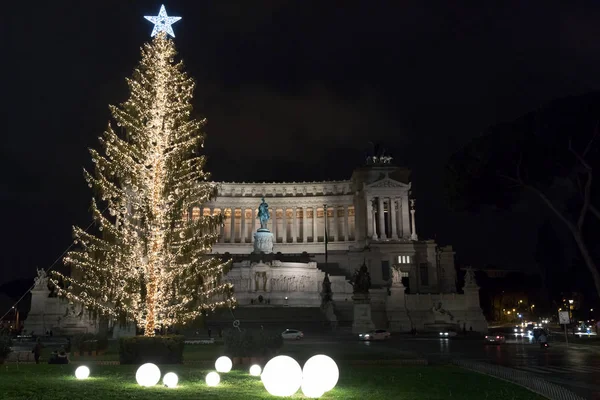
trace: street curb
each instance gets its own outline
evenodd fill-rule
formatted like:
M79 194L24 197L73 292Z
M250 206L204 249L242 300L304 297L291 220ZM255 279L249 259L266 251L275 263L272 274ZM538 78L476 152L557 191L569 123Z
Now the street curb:
M548 398L550 400L585 400L584 398L561 386L549 382L535 375L522 371L497 365L472 361L462 360L454 360L453 364L459 367L512 383L522 387L532 392Z

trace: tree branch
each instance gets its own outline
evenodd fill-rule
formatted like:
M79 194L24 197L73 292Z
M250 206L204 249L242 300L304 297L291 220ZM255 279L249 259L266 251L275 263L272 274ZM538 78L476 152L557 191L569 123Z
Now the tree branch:
M556 215L571 231L577 231L577 227L568 219L559 210L546 195L546 194L539 189L531 185L524 183L520 177L516 178L501 174L498 174L498 176L511 182L519 184L522 187L533 192L538 195L541 199Z
M586 215L590 207L591 197L591 187L593 175L591 166L585 159L585 157L589 151L598 133L598 122L594 130L594 134L586 146L584 151L581 155L573 148L571 139L569 139L568 149L585 169L586 180L582 195L583 205L581 209L577 223L578 230L581 231L585 220ZM578 175L577 177L578 183L580 182Z
M589 210L594 216L600 220L600 210L599 210L594 206L590 204L589 209Z

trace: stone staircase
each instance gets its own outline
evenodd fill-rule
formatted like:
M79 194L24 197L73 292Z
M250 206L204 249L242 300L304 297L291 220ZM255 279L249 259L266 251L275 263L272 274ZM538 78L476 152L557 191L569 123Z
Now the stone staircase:
M322 271L327 273L331 276L343 276L347 278L345 279L350 279L351 275L345 270L339 266L339 263L318 263L318 268Z

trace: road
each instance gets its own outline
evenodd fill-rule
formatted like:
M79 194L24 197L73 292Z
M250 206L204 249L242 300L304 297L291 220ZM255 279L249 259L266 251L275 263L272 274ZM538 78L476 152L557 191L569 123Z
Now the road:
M311 336L307 335L302 341L290 343L288 348L310 346L310 350L333 355L346 352L361 353L372 359L384 359L407 354L411 352L425 358L432 364L447 363L455 359L471 360L496 364L516 369L542 378L550 382L561 385L587 399L600 399L600 349L589 346L568 346L563 343L551 343L551 348L545 349L527 339L516 338L507 336L507 342L502 345L484 345L480 339L457 338L443 339L432 337L396 336L385 342L359 342L355 335L327 335Z

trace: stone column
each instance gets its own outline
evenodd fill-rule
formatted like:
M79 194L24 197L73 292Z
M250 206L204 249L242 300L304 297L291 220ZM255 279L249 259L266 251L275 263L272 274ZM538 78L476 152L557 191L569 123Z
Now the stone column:
M307 241L307 232L308 226L307 215L307 211L308 209L305 205L303 208L302 206L303 218L303 243L306 243Z
M334 217L334 231L333 229L334 237L334 241L336 241L336 242L341 240L340 237L339 226L338 211L339 207L335 204L332 208Z
M401 222L403 221L402 216L402 199L400 198L396 198L398 205L395 218L396 218L397 230L398 237L400 238L404 237L403 223Z
M231 207L231 211L230 228L230 243L235 243L235 207Z
M295 243L297 242L298 232L298 208L294 206L292 210L293 214L293 218L292 237L292 242Z
M380 239L384 240L388 237L386 237L385 227L384 212L384 208L383 199L380 195L378 198L378 214L379 230L378 234Z
M389 217L391 229L391 238L394 239L398 239L396 223L395 199L395 198L391 197L389 200Z
M418 240L417 231L416 233L415 214L415 200L411 198L411 207L410 211L411 215L411 240Z
M313 242L315 242L315 244L318 240L317 223L317 207L313 207Z
M345 241L349 241L349 207L350 206L346 205L344 207L344 239Z
M252 218L251 225L251 232L250 236L251 238L251 242L254 242L254 233L256 230L255 226L256 224L256 214L255 209L251 209L251 220Z
M220 243L224 243L225 242L224 227L225 221L224 221L220 228L220 240L219 238ZM220 212L224 217L225 213L225 208L221 208L220 211Z
M408 194L406 194L402 196L402 215L403 237L405 238L409 238L410 236L410 215L409 211Z
M284 205L282 212L282 243L287 243L287 209Z
M272 212L272 226L274 241L274 243L277 243L277 218L276 209L277 208L273 207Z
M373 206L373 199L370 197L366 197L366 203L367 225L367 238L371 239L372 238L376 240L377 238L374 228L374 224L373 213L374 215Z
M246 208L244 207L242 207L241 212L241 233L240 235L241 239L241 243L246 243L247 232L246 231Z

